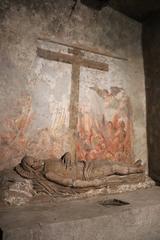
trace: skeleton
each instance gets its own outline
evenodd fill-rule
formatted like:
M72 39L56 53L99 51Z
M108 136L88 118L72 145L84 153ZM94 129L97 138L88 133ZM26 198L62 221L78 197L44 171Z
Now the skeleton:
M144 170L144 166L142 166L140 159L133 165L122 164L111 161L105 160L82 161L72 162L71 158L71 154L67 151L60 159L54 158L41 161L29 156L25 156L20 163L15 169L17 173L26 178L33 179L39 185L43 188L45 192L51 195L56 195L68 192L72 193L78 189L94 188L98 187L107 186L108 176L115 175L125 175L138 173L142 173Z

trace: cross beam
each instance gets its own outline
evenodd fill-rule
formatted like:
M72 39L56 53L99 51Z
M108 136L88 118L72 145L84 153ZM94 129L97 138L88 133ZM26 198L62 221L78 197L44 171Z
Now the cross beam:
M78 64L81 66L85 67L99 70L104 71L108 71L108 64L97 62L92 60L88 60L81 57L79 57L75 59L75 56L78 56L78 51L77 54L71 55L57 52L49 51L51 50L46 50L39 48L38 47L37 52L38 56L48 60L52 60L56 61L61 62L72 64L76 62Z
M76 48L69 48L68 50L68 54L64 53L56 52L50 50L46 50L41 48L37 48L37 55L42 58L49 60L51 60L65 63L72 64L72 71L71 92L70 103L69 112L70 116L69 117L69 127L72 131L73 135L73 143L75 143L74 138L74 137L76 130L78 121L78 117L79 97L79 88L80 68L82 66L88 68L90 68L103 71L108 71L108 64L95 61L86 59L87 58L83 58L83 54L81 50ZM76 153L75 148L73 153L72 151L72 156L75 160L76 158Z

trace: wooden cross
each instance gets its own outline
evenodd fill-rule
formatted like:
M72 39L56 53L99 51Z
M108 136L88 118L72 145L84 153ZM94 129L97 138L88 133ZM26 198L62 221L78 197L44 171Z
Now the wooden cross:
M73 48L68 48L68 54L64 53L56 52L49 50L47 50L40 48L37 49L37 55L42 58L49 60L52 60L65 63L72 64L72 71L71 90L70 105L69 112L70 116L69 117L69 127L72 131L74 134L76 131L78 121L79 93L79 88L80 68L82 66L88 68L96 69L99 70L104 71L108 71L108 64L104 63L98 62L84 58L84 55L81 50L83 50L76 47L71 47ZM76 152L74 155L76 159Z

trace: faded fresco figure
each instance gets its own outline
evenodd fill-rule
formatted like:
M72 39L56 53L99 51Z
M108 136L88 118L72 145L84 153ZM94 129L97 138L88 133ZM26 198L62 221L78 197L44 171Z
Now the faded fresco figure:
M128 163L133 162L132 143L132 126L131 111L129 101L129 99L122 88L112 87L110 92L105 89L100 89L97 87L90 87L90 91L95 91L97 95L96 98L101 98L102 103L101 107L105 111L98 115L95 114L92 107L88 105L91 103L85 103L85 107L83 106L80 107L79 120L77 128L78 133L77 136L77 159L82 160L112 160L118 162Z

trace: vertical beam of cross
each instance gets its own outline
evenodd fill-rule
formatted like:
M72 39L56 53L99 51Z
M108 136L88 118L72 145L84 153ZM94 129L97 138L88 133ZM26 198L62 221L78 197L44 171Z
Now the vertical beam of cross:
M78 117L79 99L79 85L80 71L80 67L78 64L74 63L73 62L72 69L72 73L71 90L70 102L69 113L69 127L71 131L72 137L72 141L71 141L73 145L71 149L72 149L72 153L71 154L73 159L76 161L76 135L75 137L77 126L78 121Z

